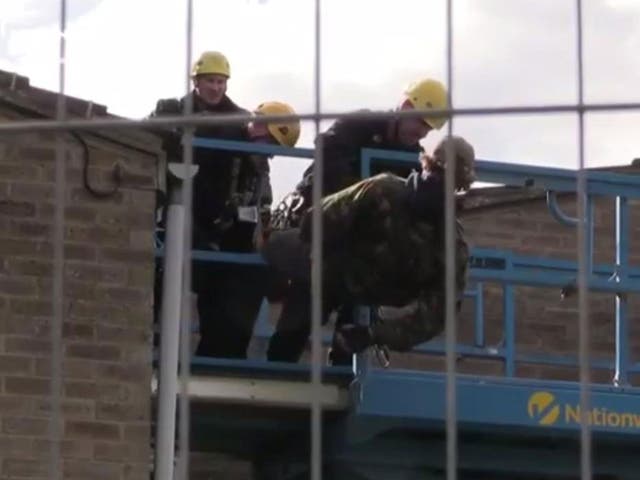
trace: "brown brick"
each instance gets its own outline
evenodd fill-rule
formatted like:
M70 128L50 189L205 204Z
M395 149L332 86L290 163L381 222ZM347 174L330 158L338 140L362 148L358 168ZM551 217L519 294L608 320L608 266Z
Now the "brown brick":
M64 461L63 473L65 480L84 480L88 479L97 480L108 480L121 479L123 466L116 463L101 462L84 460L70 460Z
M2 415L11 415L22 416L30 414L32 410L31 403L23 396L18 395L14 396L10 396L3 393L0 397L0 411ZM0 447L0 453L2 450Z
M108 361L120 360L121 356L121 349L114 345L103 345L88 343L73 343L66 346L66 356L73 358L79 358Z
M74 222L79 223L95 223L97 212L95 208L87 206L79 205L74 205L65 207L65 221L72 223Z
M21 416L20 418L14 417L8 417L2 418L2 432L5 434L16 435L39 436L47 434L49 425L47 420L39 418L32 418Z
M63 393L65 397L73 399L96 400L107 402L124 402L129 401L130 397L129 393L124 386L116 383L111 383L101 377L99 381L91 381L88 379L84 381L65 380L63 388Z
M39 202L52 199L54 192L54 185L51 183L37 183L15 182L10 185L9 194L12 199L29 200L33 202Z
M47 163L51 162L52 164L56 159L56 148L55 144L48 146L39 145L21 146L19 153L19 158L24 161L35 161L33 160L41 161Z
M128 244L131 248L136 249L147 249L152 251L155 247L154 234L152 230L135 230L130 232L129 233L129 239Z
M0 435L0 451L2 454L0 458L5 457L27 457L31 456L32 448L32 443L31 439L13 435Z
M4 216L13 217L34 217L35 215L36 209L34 204L30 202L7 200L0 199L0 215Z
M68 440L62 440L59 444L59 448L62 459L63 458L91 459L93 455L93 444L84 440ZM41 455L43 455L50 451L52 441L45 439L35 439L33 442L33 450Z
M14 298L10 302L10 310L14 313L20 315L43 317L44 316L51 316L53 313L51 300L21 299Z
M65 397L73 398L90 399L96 399L98 396L98 384L93 381L67 381L64 385L64 393Z
M68 164L64 173L67 186L67 196L66 201L70 203L69 194L70 187L79 184L83 181L83 174L82 169L75 165ZM43 181L55 184L56 172L55 164L44 165L42 169L42 179Z
M149 300L149 290L143 290L131 287L114 287L109 286L100 288L100 298L104 298L105 300L119 304L127 305L130 304L139 305Z
M97 288L96 282L80 281L65 276L64 291L65 298L71 302L75 300L96 300ZM48 279L41 283L42 292L51 291L52 287L52 282Z
M106 442L95 442L93 456L97 460L115 462L126 462L129 457L129 450L133 444Z
M41 170L36 166L24 163L22 164L8 164L0 163L0 179L5 179L15 181L23 180L24 181L31 181L40 178Z
M81 224L94 223L96 218L96 207L79 204L70 204L68 201L64 209L64 217L65 225L72 224ZM52 203L39 203L37 210L37 216L43 220L53 221L55 213L55 205Z
M51 350L51 342L47 340L30 338L28 337L5 337L5 352L11 354L32 354L41 355L49 353Z
M94 338L95 334L95 329L93 324L73 322L65 322L63 326L63 338L71 340L89 340Z
M87 318L94 322L112 323L119 324L127 324L127 314L123 311L123 307L112 305L107 305L103 302L89 301L79 301L75 300L70 303L69 316L73 318Z
M153 266L146 267L129 267L128 274L127 285L135 287L151 288L153 284L154 280L155 270Z
M3 333L10 335L20 336L32 338L37 337L43 338L49 330L48 329L48 324L49 322L47 318L30 317L15 315L7 315L3 320L1 324Z
M154 212L142 203L155 200L155 192L131 192L132 184L151 185L155 180L154 160L134 158L123 163L129 177L114 198L93 198L80 183L83 161L78 143L69 139L73 154L66 167L65 254L63 345L63 395L61 404L66 440L62 443L63 456L93 461L65 462L65 478L148 478L150 427L149 364L151 352L147 331L151 323L152 240ZM51 363L49 342L51 315L53 241L51 237L54 208L52 201L54 184L44 182L53 178L54 167L52 145L45 145L41 159L30 160L36 174L18 184L12 179L0 184L0 199L35 204L31 217L0 216L0 274L0 376L11 375L0 379L0 419L5 435L27 440L16 459L46 460L49 448L47 443ZM124 443L124 429L127 424L146 428L142 443ZM111 185L93 176L103 177L109 170L91 165L92 184L101 189ZM0 470L4 479L9 449L4 447L0 438ZM121 148L102 154L109 165L120 158ZM35 147L40 147L40 135L24 137ZM46 387L46 393L35 394L33 380ZM13 161L19 170L24 160L18 151ZM112 305L105 305L106 287L110 287ZM11 280L11 285L2 283L2 274ZM13 464L11 471L17 474L22 467ZM10 396L7 391L25 392ZM0 144L0 163L4 160ZM145 161L151 169L140 167ZM20 423L11 416L22 417ZM92 146L92 153L101 150ZM31 474L46 477L36 471ZM114 258L106 258L115 251Z
M93 402L74 399L61 399L60 404L60 411L65 419L93 419L95 414L95 410ZM34 402L34 416L39 416L50 417L52 409L51 399L36 399Z
M150 438L150 426L146 424L139 425L133 424L126 424L124 427L124 441L127 442L137 443L148 442Z
M69 379L92 379L95 375L95 363L90 361L84 360L63 359L62 370L64 378ZM50 358L36 358L35 371L37 376L46 377L51 376L51 363Z
M116 226L122 226L128 228L143 228L152 229L155 222L154 212L147 212L129 208L125 209L116 209L102 208L97 212L96 223L101 225Z
M116 462L126 462L131 461L148 462L150 457L150 447L143 442L139 443L125 443L103 442L96 442L94 446L94 458L98 460Z
M10 257L15 256L40 256L48 258L52 255L52 249L50 244L32 240L27 240L7 239L0 239L0 252Z
M2 462L2 471L4 478L41 477L45 478L48 476L49 462L45 459L36 460L28 459L21 459L5 458Z
M9 228L10 236L15 237L42 238L47 238L51 236L53 231L53 226L50 224L32 220L14 220Z
M127 271L125 266L113 266L78 263L73 263L69 262L65 267L65 274L70 278L80 281L95 283L114 284L122 284L126 282L127 276Z
M110 380L128 383L140 383L147 382L151 373L151 369L149 365L137 364L121 364L100 362L96 366L96 377L105 380Z
M79 225L68 225L65 230L65 240L81 243L94 243L104 245L113 245L126 246L129 242L129 238L128 231L121 227L108 227L92 225L91 226Z
M136 308L136 305L127 306L128 308L126 312L121 317L109 319L111 324L120 325L127 324L133 326L143 326L146 328L151 328L152 322L152 304L150 303L142 308L140 307Z
M49 380L45 379L29 377L17 377L13 376L11 377L5 377L4 382L4 391L9 394L28 395L45 395L51 393L51 384Z
M64 249L65 260L72 260L91 261L96 260L97 256L97 252L95 248L91 246L79 244L73 244L66 242Z
M148 461L143 464L128 464L124 466L124 471L123 480L148 480L150 476L150 467Z
M151 333L148 329L134 328L135 327L100 325L100 324L96 326L96 339L100 342L124 344L132 344L145 343L149 341Z
M97 400L110 403L123 403L131 401L133 396L129 386L116 383L106 383L100 382L97 386Z
M98 402L96 406L96 420L129 422L130 421L141 421L148 420L150 416L150 411L146 404L137 403L124 403L120 404L116 403Z
M133 205L134 205L138 208L142 208L146 209L151 210L156 207L156 192L153 190L132 190L127 193L129 197L128 202Z
M37 293L37 285L35 279L27 277L18 277L14 276L0 275L0 291L7 295L23 296L34 295Z
M10 355L0 355L0 374L5 375L11 375L30 374L33 368L33 359L29 357Z
M65 422L65 436L69 438L82 438L98 440L120 441L121 437L120 425L114 423L91 421L69 420Z
M126 364L148 365L151 360L151 351L148 345L126 345L122 347L122 361Z
M7 261L7 272L14 275L51 276L53 271L53 264L52 260L42 260L23 258L9 258Z
M154 253L147 249L136 249L138 250L123 248L119 248L105 247L101 249L100 255L100 259L104 261L110 261L128 264L149 264L153 261Z

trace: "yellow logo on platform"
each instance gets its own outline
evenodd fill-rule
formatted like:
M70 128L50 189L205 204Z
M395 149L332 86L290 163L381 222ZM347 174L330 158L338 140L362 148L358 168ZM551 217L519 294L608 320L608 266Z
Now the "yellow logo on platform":
M553 425L561 421L566 425L581 424L583 417L589 425L599 427L640 429L640 413L635 412L619 411L598 406L593 406L582 416L580 404L560 403L554 394L544 391L537 391L530 395L527 406L527 412L530 418L534 420L540 425Z
M537 420L538 424L543 425L551 425L557 422L560 416L560 405L557 403L554 395L548 392L540 391L531 395L528 402L528 414L530 418Z

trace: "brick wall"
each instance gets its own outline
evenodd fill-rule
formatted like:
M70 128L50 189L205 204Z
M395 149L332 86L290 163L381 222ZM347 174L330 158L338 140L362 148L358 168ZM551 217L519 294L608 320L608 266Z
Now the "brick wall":
M84 135L90 150L90 181L95 189L111 189L113 165L117 163L122 167L122 185L114 195L107 198L97 198L89 194L82 182L82 150L74 137L66 137L68 152L65 219L64 274L63 376L61 410L63 478L128 479L149 479L151 344L154 204L158 157ZM49 442L51 346L53 243L55 140L52 133L0 136L0 478L47 478ZM10 110L0 115L16 119Z

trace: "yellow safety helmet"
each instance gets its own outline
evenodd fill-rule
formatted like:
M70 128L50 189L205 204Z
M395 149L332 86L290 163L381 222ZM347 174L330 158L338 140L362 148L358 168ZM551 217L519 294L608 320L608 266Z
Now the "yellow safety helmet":
M281 146L294 147L298 140L300 135L300 119L285 121L272 121L267 123L267 129L278 142ZM268 101L260 104L254 111L257 115L296 115L294 109L289 105L283 102L275 101Z
M438 110L448 108L448 93L446 87L440 82L436 80L427 78L413 83L404 92L407 99L415 109L424 110L433 109ZM430 126L435 129L441 129L447 121L447 116L437 117L424 117L424 121Z
M217 51L206 51L201 54L199 59L194 63L192 71L192 76L195 77L199 75L212 74L216 74L223 75L230 78L230 65L226 57L221 53Z

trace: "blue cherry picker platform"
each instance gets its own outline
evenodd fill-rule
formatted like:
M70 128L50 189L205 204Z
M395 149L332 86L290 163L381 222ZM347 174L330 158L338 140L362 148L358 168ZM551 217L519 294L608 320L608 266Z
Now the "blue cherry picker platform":
M313 395L318 395L322 410L322 454L324 479L446 479L445 372L380 367L368 353L355 357L353 367L323 367L320 391L312 390L310 365L269 363L258 359L232 360L192 357L187 389L190 405L190 448L195 451L224 453L252 462L256 479L279 480L309 479L311 425L310 405ZM458 444L458 479L580 479L580 383L515 377L518 362L560 366L577 365L576 357L553 354L526 354L516 351L514 289L518 286L565 288L579 275L576 262L552 258L525 256L503 249L474 248L471 260L469 298L475 304L474 329L477 342L456 345L457 354L479 358L498 359L504 363L504 376L456 374L456 412ZM629 202L640 197L640 176L588 170L585 191L588 289L615 296L615 359L592 359L590 367L615 371L615 380L608 384L589 383L589 410L586 416L591 432L594 479L640 479L640 389L630 385L629 376L640 372L640 364L631 362L627 305L630 295L640 292L640 269L629 266L630 227ZM577 174L572 170L479 160L477 166L478 181L545 191L551 215L560 222L575 226L578 221L561 212L555 194L577 193ZM615 198L615 264L607 265L593 264L594 202L597 197ZM483 283L495 283L502 288L504 340L499 347L483 346ZM193 146L312 159L314 150L196 138ZM405 153L366 149L362 151L362 176L368 176L373 162L415 162L416 158ZM198 262L264 263L260 255L193 251L192 258ZM267 339L272 331L265 307L259 316L254 333L257 338ZM417 347L416 352L426 355L444 355L444 346L434 341ZM164 255L163 245L159 243L157 257Z

